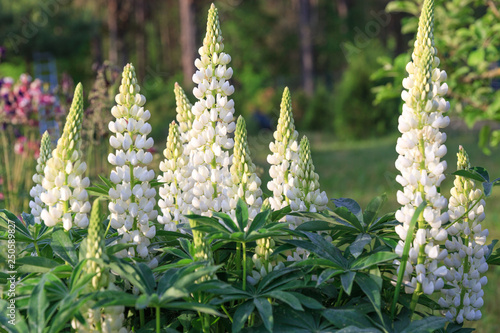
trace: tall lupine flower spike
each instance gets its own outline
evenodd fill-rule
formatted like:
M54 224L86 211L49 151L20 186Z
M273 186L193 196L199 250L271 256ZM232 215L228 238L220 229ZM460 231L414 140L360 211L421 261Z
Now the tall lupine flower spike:
M64 229L67 230L71 229L74 224L81 228L87 227L89 222L87 215L91 207L88 201L88 195L86 189L90 183L88 177L82 177L87 167L85 162L82 159L82 154L80 149L81 143L81 135L80 135L83 113L83 90L80 82L76 87L72 103L64 128L62 136L58 141L56 149L52 153L52 157L48 160L44 169L44 176L42 183L44 191L40 196L41 200L47 206L42 211L40 216L46 225L50 227L62 222Z
M34 185L30 191L30 196L34 199L30 201L29 205L31 209L31 213L34 217L35 223L40 224L41 222L40 216L42 209L47 208L45 204L41 200L40 196L44 191L42 184L44 173L44 169L47 162L50 159L52 150L51 147L51 141L50 136L46 130L41 139L40 152L39 156L37 160L36 172L32 177Z
M309 141L305 136L301 139L298 159L292 162L291 172L289 182L291 183L291 187L287 192L287 196L290 201L290 207L292 211L298 211L319 212L325 210L328 203L328 198L325 191L321 192L319 186L319 177L315 170L312 159ZM299 218L294 219L295 227L303 221Z
M485 257L490 249L485 245L488 229L482 230L481 222L485 219L484 208L485 204L482 192L479 188L475 188L474 180L459 176L455 176L454 185L451 191L451 196L449 204L449 214L452 225L448 229L449 238L446 242L446 247L448 251L448 257L443 260L449 270L446 279L453 288L443 290L444 297L440 298L439 303L442 307L447 309L446 318L451 321L455 321L460 324L465 320L478 320L482 317L480 309L483 304L484 292L482 288L487 282L487 277L483 275L489 269ZM464 148L459 146L457 170L468 170L470 166L468 156Z
M249 148L247 142L247 133L245 121L242 116L239 116L236 127L234 151L233 156L233 163L230 169L233 184L232 195L230 202L231 206L235 205L239 198L242 198L249 207L249 218L252 219L259 213L262 203L262 191L260 187L261 181L255 172L255 166L252 161ZM236 219L234 208L231 212L231 216Z
M170 124L166 147L163 153L166 160L161 162L159 167L163 174L158 177L158 180L165 183L159 192L161 198L158 203L162 213L158 217L158 222L164 225L164 230L171 231L177 231L177 224L180 222L188 222L183 215L188 213L185 198L187 191L190 187L190 182L189 175L184 174L187 166L188 158L183 152L183 148L181 136L179 129L179 125L174 121Z
M199 50L200 58L196 59L195 65L198 69L193 76L193 82L198 85L192 91L198 100L191 109L195 117L190 134L190 140L187 146L190 155L189 164L193 167L192 178L195 182L191 191L192 205L191 210L199 214L208 214L210 210L228 213L236 207L229 204L229 198L227 192L232 186L232 180L229 170L231 160L228 150L232 149L235 141L227 136L235 130L234 115L234 101L227 98L234 93L234 88L228 81L232 76L233 71L228 65L231 59L229 55L223 52L224 48L223 39L221 35L217 10L213 3L208 14L207 31L202 46Z
M176 118L179 125L179 130L182 141L182 143L186 143L190 141L189 133L192 127L193 122L195 118L194 114L192 112L192 105L190 102L181 86L176 82L174 88L174 92L176 100Z
M433 40L433 22L434 0L425 0L419 22L418 31L411 63L406 66L409 76L402 81L405 89L402 93L404 105L398 128L402 134L397 143L396 150L400 154L394 166L402 173L395 178L405 189L397 192L397 200L403 207L396 212L396 219L403 224L397 226L396 231L401 239L396 248L397 254L402 255L405 240L408 232L411 219L417 207L425 200L428 204L419 217L417 227L410 250L408 262L404 264L404 280L406 293L414 293L412 308L416 305L417 298L421 293L430 294L444 286L443 278L447 272L446 266L437 266L447 255L447 250L441 250L439 245L447 239L447 231L441 226L448 221L447 199L439 193L438 188L445 177L446 163L440 159L448 152L445 145L446 135L439 130L449 125L449 117L442 115L449 109L449 103L442 97L447 91L447 83L441 83L446 77L446 73L438 69L439 62Z
M290 204L289 200L286 195L290 189L289 181L290 171L292 162L298 159L298 133L295 129L292 111L291 95L287 86L284 90L280 107L280 115L277 129L273 135L276 142L271 142L269 147L271 151L267 158L268 163L271 164L269 173L272 179L267 184L268 189L273 192L273 197L269 198L272 209L280 209Z
M84 315L87 327L75 319L72 320L72 327L80 332L113 332L126 333L129 331L123 325L125 318L124 312L125 306L111 306L101 310L100 308L92 309L93 301L88 301L79 309ZM95 200L92 206L88 231L88 235L86 239L86 259L106 259L104 236L104 230L100 215L100 205L99 200ZM117 287L109 280L113 277L108 271L103 269L97 261L88 260L82 271L87 274L95 274L85 292L93 292L102 290L106 288L117 291Z
M124 68L119 93L115 98L117 105L112 108L111 113L117 120L109 122L109 130L115 134L110 137L110 144L117 151L108 155L108 162L116 167L111 173L110 179L117 186L109 190L111 201L109 205L111 226L117 230L119 234L123 236L120 242L124 243L137 244L137 252L142 259L148 257L148 248L150 241L156 234L155 225L151 226L150 222L157 218L158 212L154 209L156 190L149 185L155 175L153 170L148 170L147 165L151 163L153 158L152 154L148 151L154 144L153 139L147 137L152 128L148 121L150 117L150 112L144 109L145 97L139 93L140 89L137 80L134 67L128 63ZM131 246L128 250L129 257L135 257L135 249ZM119 255L126 256L127 251L123 250Z

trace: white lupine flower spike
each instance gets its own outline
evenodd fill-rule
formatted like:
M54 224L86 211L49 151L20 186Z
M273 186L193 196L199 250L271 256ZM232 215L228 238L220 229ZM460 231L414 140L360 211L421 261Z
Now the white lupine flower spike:
M480 309L483 304L484 293L483 288L487 281L485 274L488 269L486 260L489 250L486 245L487 229L482 229L481 222L485 219L483 194L480 189L476 188L473 180L459 176L455 176L454 185L451 191L451 198L448 206L451 225L448 229L449 239L445 244L449 255L443 260L449 270L446 276L447 283L454 288L442 290L444 295L438 303L447 310L445 315L448 320L455 321L460 324L467 320L479 320L482 315ZM464 148L460 146L458 154L457 170L469 170L470 168L468 156Z
M255 166L251 159L250 152L247 142L247 134L245 121L242 116L239 116L236 127L234 151L233 156L233 163L230 169L233 184L232 193L232 197L230 202L231 206L234 200L237 202L239 198L243 199L249 208L249 217L251 221L260 211L262 203L261 179L255 173ZM236 219L235 211L234 208L231 212L232 219Z
M157 202L162 212L158 217L158 222L164 225L164 230L171 231L177 231L178 222L187 223L186 219L183 215L188 214L188 207L185 202L186 188L191 188L191 182L189 174L185 174L187 167L188 157L183 152L184 149L178 125L174 121L170 124L166 147L163 153L166 160L161 162L159 167L163 174L158 177L159 181L165 184L160 188L159 192L161 199Z
M108 154L108 162L116 167L111 171L110 180L117 185L109 190L110 201L109 205L111 226L117 230L119 234L123 236L120 242L138 245L135 250L133 246L119 253L120 256L135 257L137 251L138 256L142 258L150 257L148 249L151 240L156 234L156 227L151 223L158 217L158 212L154 209L156 202L156 190L149 185L155 176L155 172L147 167L152 161L153 157L149 150L154 144L153 138L148 138L152 126L148 123L150 112L144 109L145 97L139 93L140 89L137 80L134 67L128 63L124 68L119 92L115 98L117 105L112 108L111 112L117 120L109 122L109 128L112 134L109 141L112 147L116 149L115 153Z
M31 209L31 213L34 217L35 223L40 224L41 222L40 216L43 209L48 207L42 202L40 195L45 191L42 185L44 174L44 169L48 160L50 159L52 150L51 145L51 141L50 136L47 131L43 135L41 141L40 148L40 152L39 156L37 160L36 172L33 176L34 185L30 191L30 196L34 199L30 201L29 205Z
M416 305L417 297L422 293L431 294L436 290L440 290L444 285L443 279L447 272L446 267L439 265L448 252L439 246L447 240L447 231L441 226L448 221L447 199L439 193L438 188L445 177L446 163L440 159L446 154L446 135L439 130L449 125L449 117L442 115L449 109L449 104L442 96L447 92L447 84L442 82L446 77L446 73L438 69L439 61L433 39L433 24L434 0L425 0L419 23L412 60L406 67L409 76L403 80L403 89L402 97L404 104L398 127L402 135L397 142L396 150L399 156L395 164L400 173L396 179L404 188L397 193L397 200L403 207L396 212L396 219L402 223L395 228L401 239L396 248L398 255L402 254L411 219L417 207L425 200L427 205L419 217L409 254L409 259L405 266L404 282L406 292L415 294L412 300L412 307Z
M328 204L328 198L325 192L320 191L319 177L315 170L312 159L309 141L305 135L301 140L299 150L299 156L298 160L292 162L290 177L289 179L290 187L286 194L289 200L291 210L295 211L320 212L326 209L326 205ZM299 218L294 219L295 227L299 225L302 220Z
M269 199L272 209L277 210L285 207L290 204L289 200L286 195L289 190L291 190L289 183L289 179L292 162L298 159L298 133L295 129L292 110L291 94L287 86L284 90L280 107L280 115L277 129L273 134L275 141L270 143L271 154L267 155L267 162L271 165L269 172L272 180L267 183L268 189L273 192L273 196Z
M62 223L65 230L69 230L75 225L81 228L86 228L89 222L87 214L90 212L91 205L88 201L88 195L86 189L90 183L88 178L83 176L87 167L82 158L82 153L80 149L81 143L81 135L80 135L83 113L83 90L80 82L76 87L72 103L64 128L62 136L58 141L56 149L53 150L51 158L48 160L44 169L44 177L42 181L43 191L40 196L41 200L46 206L41 212L40 217L46 225L50 227Z
M192 105L189 100L181 86L176 82L174 87L174 91L176 102L176 118L179 125L179 131L183 144L190 141L189 133L192 127L193 122L195 118L194 114L192 112Z
M230 191L233 185L229 169L231 161L229 150L233 148L235 142L228 136L235 131L234 114L234 100L227 98L234 93L234 88L228 81L232 76L233 71L228 65L232 57L224 52L217 10L213 3L208 14L207 31L202 46L199 50L200 57L194 62L197 70L193 77L193 82L198 85L193 89L193 94L198 100L191 109L195 118L192 124L192 128L189 134L190 140L186 147L189 154L189 163L192 168L191 176L194 182L193 186L190 190L190 194L186 201L191 205L190 210L197 214L207 215L212 211L230 213L236 206L236 202L230 202Z

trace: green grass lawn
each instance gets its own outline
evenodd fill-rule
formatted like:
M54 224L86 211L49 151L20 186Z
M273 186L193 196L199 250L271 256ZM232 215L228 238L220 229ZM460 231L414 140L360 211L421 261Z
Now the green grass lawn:
M365 207L373 197L385 193L388 198L384 212L397 210L396 193L401 187L395 180L397 173L394 163L397 157L395 147L398 134L390 135L384 138L354 142L336 142L331 135L324 133L306 133L311 142L313 158L316 170L320 177L321 189L325 191L330 198L350 197L354 199L360 203L361 207ZM492 178L500 177L500 150L496 148L490 156L485 156L477 146L477 133L468 132L448 132L448 153L446 157L448 164L447 172L450 174L456 170L456 154L460 144L468 151L472 165L485 167L489 172ZM484 333L493 333L500 332L500 291L499 287L500 273L500 267L491 267L488 276L489 281L485 289L485 304L483 308L483 319L476 325L469 325L477 328L477 332ZM271 134L263 134L249 139L249 143L253 156L254 162L261 168L264 185L269 178L266 158L269 151L268 144L272 139ZM500 217L500 188L495 188L492 196L486 200L486 211L487 217L483 225L490 230L489 240L500 239L500 228L498 224ZM454 176L450 175L442 185L442 193L449 197L449 192L453 184Z

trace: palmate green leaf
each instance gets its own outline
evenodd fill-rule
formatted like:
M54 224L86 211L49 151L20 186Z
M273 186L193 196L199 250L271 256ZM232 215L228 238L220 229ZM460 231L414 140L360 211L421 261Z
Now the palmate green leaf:
M156 232L156 236L159 236L170 237L174 239L187 239L191 240L192 239L192 235L188 234L184 234L179 232L168 231L162 230L157 230Z
M23 242L29 242L33 241L33 237L30 232L28 228L18 219L16 215L9 211L5 209L0 209L0 227L8 231L9 227L10 221L14 222L15 227L15 231L16 241Z
M369 275L362 273L358 273L355 278L355 280L358 285L371 302L376 312L382 321L383 321L381 310L381 301L380 288L378 283Z
M82 305L86 303L92 296L91 294L78 298L77 293L72 293L62 300L57 306L57 311L55 311L51 322L50 323L48 333L56 333L61 332L70 320L75 317Z
M481 182L487 181L482 175L472 170L458 170L454 172L451 174L453 175L459 176L475 180Z
M307 221L299 225L295 230L300 231L313 231L311 232L329 230L334 230L338 227L326 221L316 220L312 220L314 221Z
M235 313L233 317L232 330L232 332L236 333L240 332L251 313L254 311L255 307L253 301L249 300L240 305L238 305Z
M361 223L356 216L345 207L336 207L331 214L339 221L350 224L353 227L358 231L361 232L365 232L363 225Z
M319 311L311 311L301 312L283 307L276 307L274 315L275 322L274 329L274 333L327 333L336 332L335 327L331 325L327 320L323 320Z
M138 296L133 294L122 291L116 290L107 290L103 291L100 291L94 294L94 298L98 301L91 307L94 309L111 306L118 306L135 307Z
M254 298L253 302L264 324L264 325L269 332L273 332L274 320L273 315L273 311L272 306L268 300L269 299L263 298Z
M354 326L358 328L369 328L373 326L365 314L354 309L342 309L338 308L336 309L327 309L322 312L322 316L326 318L332 324L339 328L345 328L350 326Z
M115 258L110 264L110 268L119 275L123 278L127 280L133 285L137 287L143 293L148 294L152 294L154 291L155 285L151 270L150 270L148 266L149 272L145 273L152 275L145 278L143 271L136 266L134 266L122 260Z
M291 210L290 206L286 206L279 210L273 211L271 213L270 220L274 222L274 221L278 221L280 220L287 215L291 214Z
M248 207L244 201L240 198L238 198L238 200L235 213L237 221L239 228L240 232L244 230L248 224L249 213L248 212Z
M266 210L266 211L258 213L253 220L248 229L247 234L249 235L258 230L262 228L270 218L270 210Z
M243 230L234 222L230 216L224 213L217 212L213 212L213 216L220 218L224 223L230 230L227 231L232 232L238 232L238 231L242 232Z
M431 333L440 328L444 328L447 322L445 318L439 317L431 316L420 320L414 321L400 333Z
M66 232L61 229L57 229L59 230L54 231L52 235L52 240L50 245L53 250L55 255L56 255L74 267L78 262L78 258L76 250L74 245Z
M345 259L340 250L330 242L325 240L320 234L314 233L304 232L303 234L313 243L317 245L321 250L328 254L333 261L337 263L343 267L347 267L348 263L347 259ZM328 259L327 256L323 258ZM318 252L317 254L321 256Z
M346 327L335 332L340 333L380 333L381 331L375 328L360 328L356 326L350 326Z
M272 291L266 294L286 304L295 310L304 311L304 310L299 299L298 299L292 294L288 292L280 291Z
M359 258L352 263L351 266L352 269L359 269L357 270L368 268L371 266L376 265L380 263L393 260L399 257L396 253L390 252L379 252L373 253L373 252L364 257Z
M356 217L358 222L362 222L363 220L363 214L360 206L355 200L348 198L340 198L338 199L332 199L332 200L337 208L344 207Z
M87 187L86 190L90 195L99 196L108 196L108 194L109 192L102 188L100 187L95 186L91 187Z
M262 279L257 286L257 293L260 294L266 291L272 290L271 286L278 284L276 283L281 284L288 282L290 278L288 279L284 278L283 277L289 274L298 272L298 268L292 268L288 267L283 269L282 269L271 272L262 278ZM295 275L291 277L294 280ZM280 281L284 281L283 283Z
M374 198L370 201L363 214L363 220L366 225L369 226L374 222L376 218L379 213L381 208L387 200L387 197L384 193L382 196L378 196Z
M356 258L360 255L361 255L363 251L365 246L371 243L372 239L371 235L364 233L360 233L362 234L358 234L354 242L348 247L351 254Z
M162 308L176 310L176 311L181 310L187 310L204 313L215 316L221 317L225 317L225 315L216 310L213 306L207 304L191 302L170 302L172 303L162 304L159 306Z
M298 292L289 291L288 293L296 297L304 307L315 310L321 310L325 308L315 299L311 297L307 296L304 295Z
M27 257L20 258L16 260L17 270L20 273L43 273L47 272L61 264L54 260L48 258L42 257L37 257L25 256Z
M347 294L350 295L352 290L354 280L356 276L356 272L350 271L348 271L340 275L341 283L342 287Z
M42 333L46 325L46 317L45 313L49 305L46 295L45 289L45 285L47 278L45 273L40 280L40 281L35 287L29 301L28 312L28 320L30 327L30 332Z
M319 286L328 280L346 271L342 270L344 269L329 268L324 270L323 270L319 276L318 277L317 282L317 286Z

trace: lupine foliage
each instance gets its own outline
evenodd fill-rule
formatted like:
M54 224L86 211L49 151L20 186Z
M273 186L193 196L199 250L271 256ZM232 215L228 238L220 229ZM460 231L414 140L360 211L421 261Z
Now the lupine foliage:
M149 116L132 64L125 65L120 89L110 113L117 119L109 123L111 145L116 151L108 156L114 168L109 179L101 177L102 183L89 188L80 146L83 105L81 84L77 86L71 110L61 139L52 154L45 134L35 176L37 186L33 191L33 214L22 214L22 220L8 210L0 210L0 226L7 231L13 223L21 255L17 258L16 325L9 323L7 299L0 300L0 327L9 332L213 332L468 332L472 331L461 326L465 320L480 320L485 273L489 264L500 263L500 254L492 255L493 244L486 246L487 230L482 230L480 222L485 219L484 200L500 179L491 181L485 169L471 167L464 149L460 148L455 182L449 202L438 189L445 178L446 135L439 130L447 126L446 73L438 69L439 61L433 35L434 0L425 0L416 41L402 96L405 103L398 125L402 135L397 144L397 180L403 187L396 198L403 207L395 213L380 215L386 196L375 197L364 210L352 198L333 199L332 209L327 209L328 197L319 188L319 176L315 173L308 138L299 141L293 122L290 90L284 90L279 122L269 156L272 196L264 200L250 155L243 117L234 122L234 102L227 99L235 90L228 80L232 77L215 6L209 9L207 31L196 65L194 96L199 100L192 106L179 85L174 86L179 123L172 122L159 170L164 173L154 180L154 172L147 167L152 161ZM90 213L87 190L97 197ZM4 286L9 275L0 273ZM101 212L107 200L109 212ZM157 186L160 198L156 208Z

